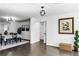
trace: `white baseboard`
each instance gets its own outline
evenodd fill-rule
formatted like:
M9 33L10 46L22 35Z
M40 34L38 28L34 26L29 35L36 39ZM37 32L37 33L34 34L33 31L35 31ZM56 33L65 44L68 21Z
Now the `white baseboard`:
M29 43L33 44L40 41L41 40L36 40L38 41L32 41Z
M56 47L60 47L59 46L52 43L47 42L47 46L48 45Z

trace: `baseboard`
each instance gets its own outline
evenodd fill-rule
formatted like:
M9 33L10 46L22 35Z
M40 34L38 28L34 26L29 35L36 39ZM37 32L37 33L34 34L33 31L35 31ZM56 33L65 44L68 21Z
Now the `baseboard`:
M35 41L32 41L29 43L33 44L37 42L39 42L39 40Z
M47 45L51 47L58 48L59 50L59 47L55 46Z
M21 40L30 41L29 39L28 39L23 39Z

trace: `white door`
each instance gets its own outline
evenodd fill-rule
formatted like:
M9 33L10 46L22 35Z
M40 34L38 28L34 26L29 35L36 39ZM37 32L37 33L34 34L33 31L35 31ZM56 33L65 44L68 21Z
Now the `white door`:
M44 41L45 44L47 40L46 39L46 28L47 22L45 21L41 22L40 23L40 39Z

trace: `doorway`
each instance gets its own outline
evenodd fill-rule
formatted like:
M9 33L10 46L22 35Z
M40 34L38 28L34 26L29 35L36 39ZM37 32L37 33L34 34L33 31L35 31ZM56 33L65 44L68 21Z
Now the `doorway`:
M47 42L47 21L43 21L41 22L40 23L40 40L41 42L46 44Z

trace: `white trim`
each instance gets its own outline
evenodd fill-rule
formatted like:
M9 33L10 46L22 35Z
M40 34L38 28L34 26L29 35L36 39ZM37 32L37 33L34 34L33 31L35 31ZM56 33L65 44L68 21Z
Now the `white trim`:
M31 41L31 44L33 44L40 41L41 40L36 40L38 41Z

